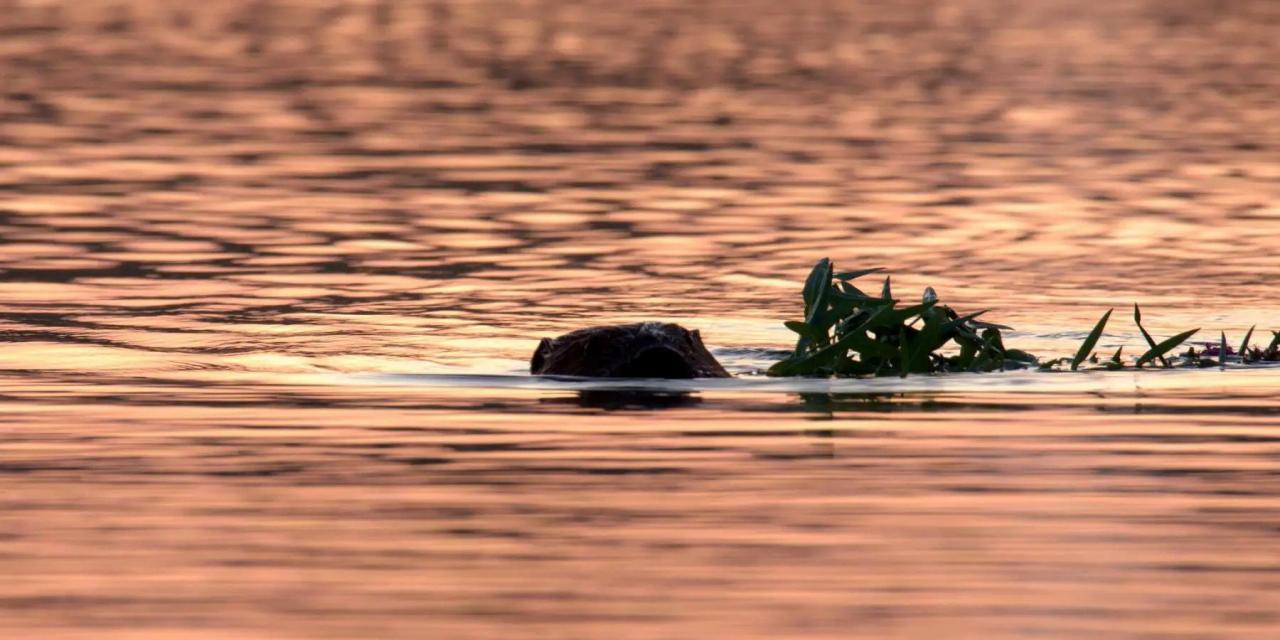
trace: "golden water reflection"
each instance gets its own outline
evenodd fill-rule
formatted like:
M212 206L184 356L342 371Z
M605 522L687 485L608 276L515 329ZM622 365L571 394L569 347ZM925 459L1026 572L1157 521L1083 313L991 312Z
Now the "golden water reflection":
M846 267L888 266L900 293L935 287L947 302L1019 328L1009 341L1046 356L1069 354L1104 309L1142 302L1151 332L1164 336L1195 326L1239 340L1250 325L1280 330L1275 239L1280 232L1280 15L1269 1L1000 2L789 2L785 14L764 0L610 3L598 0L332 1L0 1L0 559L0 634L16 637L156 638L1041 637L1274 638L1279 628L1276 370L1106 376L1000 375L831 387L764 388L758 380L658 391L531 383L521 375L537 338L593 323L661 318L697 327L735 373L755 371L791 339L778 320L798 315L798 282L822 255ZM1139 349L1139 338L1116 321L1099 347Z

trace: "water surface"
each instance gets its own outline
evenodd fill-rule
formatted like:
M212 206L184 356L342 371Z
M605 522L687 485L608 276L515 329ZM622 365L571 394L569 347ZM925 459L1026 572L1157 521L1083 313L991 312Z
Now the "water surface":
M931 284L948 304L1017 327L1007 340L1044 356L1069 355L1105 308L1118 309L1100 350L1141 351L1125 305L1142 302L1147 327L1162 337L1200 325L1206 339L1280 328L1275 240L1280 233L1280 14L1271 2L1117 2L1084 10L1067 0L838 3L804 0L780 14L772 3L414 2L29 2L0 3L0 567L0 634L44 638L853 638L1274 638L1280 631L1280 369L965 375L869 381L771 380L752 375L792 340L779 320L799 316L799 282L820 256L847 267L887 266L904 297ZM697 327L738 380L628 383L533 378L523 374L537 339L594 323L671 320Z

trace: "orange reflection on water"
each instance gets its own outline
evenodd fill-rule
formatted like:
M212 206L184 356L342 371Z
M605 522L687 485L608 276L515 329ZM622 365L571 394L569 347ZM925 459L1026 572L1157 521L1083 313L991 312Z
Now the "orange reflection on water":
M778 321L799 314L798 283L822 255L845 267L888 266L904 299L934 285L946 302L1019 328L1010 341L1047 356L1071 353L1102 310L1140 301L1157 336L1199 325L1238 341L1249 326L1280 330L1275 239L1280 231L1279 15L1271 2L1120 2L1083 8L1068 0L884 2L709 0L621 5L597 0L460 2L58 0L1 3L0 22L0 468L0 634L16 637L741 638L1277 637L1276 372L1210 371L1113 376L1001 375L768 388L756 377L682 393L627 393L533 381L522 375L537 339L593 323L664 318L698 328L735 373L758 370L793 339ZM1116 321L1099 348L1140 350L1140 338Z

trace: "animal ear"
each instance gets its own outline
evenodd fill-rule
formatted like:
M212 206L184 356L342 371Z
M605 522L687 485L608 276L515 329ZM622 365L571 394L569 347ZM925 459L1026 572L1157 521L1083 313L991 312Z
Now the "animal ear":
M536 349L531 361L531 365L530 370L532 374L536 374L540 373L544 366L547 353L551 346L551 340L547 338L543 338Z

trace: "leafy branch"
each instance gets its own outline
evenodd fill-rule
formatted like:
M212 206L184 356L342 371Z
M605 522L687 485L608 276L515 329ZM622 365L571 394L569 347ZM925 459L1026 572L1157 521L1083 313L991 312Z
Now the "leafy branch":
M812 268L803 288L803 320L783 323L799 337L792 353L766 370L770 376L906 376L910 374L954 372L983 372L1037 367L1048 371L1067 364L1073 372L1087 362L1108 371L1126 368L1121 345L1109 360L1100 363L1094 351L1113 313L1110 309L1100 318L1074 356L1041 362L1035 355L1005 346L1002 332L1010 327L977 320L986 310L963 315L940 303L936 291L927 287L919 303L908 305L893 296L890 278L886 276L877 295L867 294L853 282L884 270L876 268L836 272L831 261L825 257ZM1139 369L1158 361L1162 367L1225 365L1232 354L1224 334L1217 345L1207 345L1198 353L1193 346L1171 361L1167 356L1200 330L1185 331L1159 342L1141 325L1141 309L1134 304L1134 321L1149 348L1130 365ZM1280 361L1280 332L1274 332L1270 345L1264 349L1249 345L1254 328L1250 329L1233 358L1243 364Z

